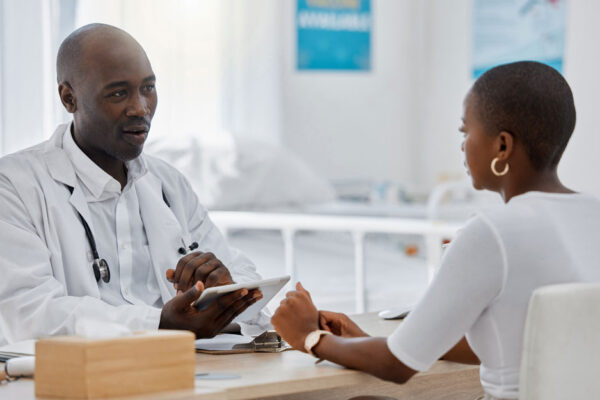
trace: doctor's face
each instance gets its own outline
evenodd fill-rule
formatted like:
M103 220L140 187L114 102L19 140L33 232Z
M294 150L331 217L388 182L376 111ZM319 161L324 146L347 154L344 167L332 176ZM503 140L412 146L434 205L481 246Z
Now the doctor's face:
M79 79L75 80L73 90L77 105L74 115L75 138L86 154L97 163L104 163L111 160L126 161L136 158L141 153L148 134L157 103L154 73L144 51L133 39L126 37L109 38L89 38L83 51Z
M461 149L464 153L465 158L464 163L468 173L472 179L472 183L475 189L484 189L495 190L494 183L497 182L490 168L491 162L494 157L494 136L489 134L485 129L483 124L480 119L477 107L477 97L470 92L465 99L464 104L464 111L462 120L462 124L458 131L463 132L463 141L461 145Z

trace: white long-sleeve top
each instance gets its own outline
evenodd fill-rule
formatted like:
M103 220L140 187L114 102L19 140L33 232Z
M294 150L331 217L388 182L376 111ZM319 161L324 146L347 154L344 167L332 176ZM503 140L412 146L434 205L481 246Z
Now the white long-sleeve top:
M230 248L201 205L184 176L163 161L144 155L128 164L128 184L122 191L117 181L92 167L91 162L72 140L67 125L60 125L49 140L31 148L0 158L0 345L27 339L74 332L75 322L80 316L121 323L135 330L158 328L162 305L174 297L175 289L165 278L166 269L175 267L181 255L177 251L183 245L198 241L200 251L212 251L228 268L236 282L260 279L252 262L237 250ZM85 218L94 236L100 256L108 261L112 275L110 284L96 282L93 272L91 251L78 212ZM262 330L269 322L264 313L256 322ZM243 330L251 331L251 325L242 324ZM74 187L71 194L66 186ZM163 193L170 203L165 203Z
M525 321L529 299L536 288L550 284L600 281L600 270L596 249L600 239L600 200L584 194L558 194L529 192L511 199L507 205L477 213L459 233L445 252L440 269L426 293L410 315L388 339L388 348L404 364L415 370L424 371L458 342L466 333L468 342L481 361L480 375L483 387L487 393L498 398L518 399L518 381Z

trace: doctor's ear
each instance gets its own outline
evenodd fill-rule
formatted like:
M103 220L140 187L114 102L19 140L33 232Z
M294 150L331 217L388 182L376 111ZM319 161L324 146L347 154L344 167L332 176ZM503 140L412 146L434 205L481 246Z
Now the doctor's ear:
M498 160L504 160L508 159L514 150L514 138L513 134L507 131L501 131L496 140L497 150L496 148Z
M73 90L70 84L66 81L60 83L58 87L59 96L63 105L67 111L67 112L71 113L75 112L77 108L76 104L76 100L74 96Z

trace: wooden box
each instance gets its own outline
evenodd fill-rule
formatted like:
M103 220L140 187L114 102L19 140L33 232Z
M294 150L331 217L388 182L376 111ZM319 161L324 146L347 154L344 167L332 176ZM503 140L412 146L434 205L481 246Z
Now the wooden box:
M191 332L162 330L137 333L132 336L105 340L89 339L74 336L43 339L36 342L35 385L35 396L46 397L93 398L143 394L164 391L190 389L194 387L195 359L194 336Z

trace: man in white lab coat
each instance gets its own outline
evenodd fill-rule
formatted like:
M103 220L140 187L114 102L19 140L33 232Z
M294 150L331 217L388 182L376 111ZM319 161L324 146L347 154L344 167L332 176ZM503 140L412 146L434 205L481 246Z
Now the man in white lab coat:
M157 104L154 73L143 49L130 35L112 26L93 23L74 32L62 43L57 60L58 90L63 105L73 116L72 123L59 126L48 141L0 159L0 345L26 339L74 332L78 320L91 319L124 324L134 330L164 328L192 330L199 337L211 337L230 323L232 319L261 297L260 292L241 290L223 297L205 310L199 311L189 305L205 287L259 279L254 266L246 257L229 247L210 219L185 178L172 167L156 158L141 154ZM269 320L263 315L262 320L240 325L247 332Z

